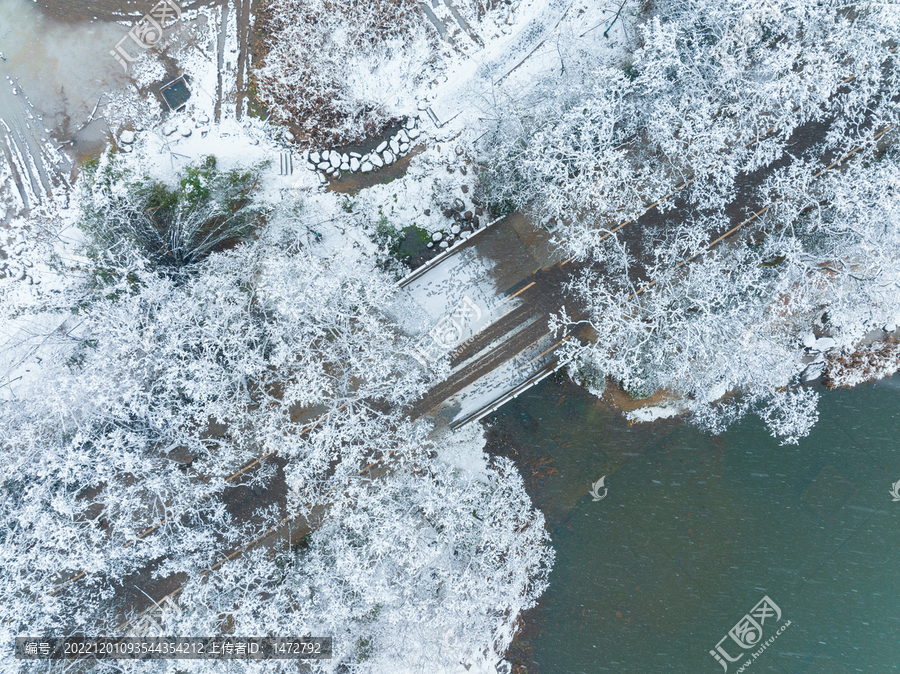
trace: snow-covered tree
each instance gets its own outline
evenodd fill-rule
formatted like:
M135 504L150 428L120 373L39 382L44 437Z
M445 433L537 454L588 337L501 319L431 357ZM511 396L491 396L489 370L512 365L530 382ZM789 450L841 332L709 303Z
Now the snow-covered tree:
M599 274L587 274L574 283L574 289L588 306L597 340L584 350L573 347L571 351L639 396L662 388L701 423L716 431L750 410L757 410L774 434L792 442L807 434L817 418L814 390L797 388L799 377L816 354L816 337L832 340L824 369L832 384L853 381L846 363L887 350L864 347L857 357L857 345L872 330L897 324L900 302L900 190L900 165L896 151L874 151L849 162L845 168L816 176L815 167L807 164L776 172L764 187L774 205L743 235L708 252L704 240L691 235L715 227L715 214L685 225L655 250L652 286L640 288L605 282ZM892 372L891 362L872 362L885 373ZM728 391L740 394L720 400ZM679 265L677 261L694 258L689 264Z
M851 8L831 0L658 2L637 27L638 36L625 68L584 67L589 58L571 59L546 87L543 101L528 93L512 103L484 148L488 159L483 188L488 199L532 211L539 220L554 219L559 242L586 270L572 285L588 312L595 340L585 351L569 345L581 368L611 375L638 397L663 388L702 423L715 430L756 408L775 433L792 442L807 432L815 418L814 392L786 389L808 365L801 339L812 333L816 319L827 312L830 332L847 348L873 326L890 323L885 310L892 246L881 256L873 244L872 228L890 229L890 179L857 161L862 156L870 162L890 139L879 134L900 122L900 83L895 38L900 21L900 4L886 3ZM749 228L751 241L738 237L707 253L708 244L735 225L734 213L755 204L774 205ZM681 222L643 230L637 216L659 199L658 211L680 206ZM783 158L758 193L736 195L736 177L768 167ZM821 175L824 165L857 147L853 169ZM683 182L690 185L675 198L664 198ZM816 233L800 231L816 220ZM728 392L741 392L713 405ZM877 273L859 275L873 265Z
M373 481L358 478L346 480L312 533L301 545L273 556L256 552L229 563L210 578L190 584L179 598L182 618L170 627L180 634L316 635L334 637L334 659L310 662L316 672L461 672L476 664L486 668L497 663L513 638L516 616L533 604L546 587L552 553L540 513L533 509L514 466L502 459L481 478L436 462L392 466L390 473ZM199 669L213 665L196 663Z
M693 181L689 197L697 207L716 208L731 202L735 175L768 165L781 156L794 132L811 122L823 123L823 128L803 131L821 134L821 141L809 150L819 158L827 147L846 150L866 123L877 129L897 120L898 58L893 39L900 27L900 6L893 2L850 8L836 0L689 1L656 3L654 11L637 26L639 38L624 69L596 66L588 59L571 59L563 72L544 84L545 98L536 100L531 91L500 112L496 133L487 137L485 187L487 199L532 210L541 218L556 218L562 244L580 258L587 258L606 232L634 217L687 179ZM671 206L671 200L660 203L662 210Z
M16 386L16 397L4 401L0 422L0 503L3 606L13 607L17 631L112 630L127 609L120 601L123 577L157 566L160 576L203 570L278 519L278 512L262 513L253 524L235 519L226 508L229 476L253 459L276 451L297 464L291 484L298 502L311 503L330 491L329 479L359 472L369 458L358 438L401 423L405 404L423 392L426 374L409 355L411 343L383 312L397 288L365 259L324 259L302 246L281 244L263 232L255 239L191 262L189 274L169 274L170 268L137 244L116 257L99 250L95 266L90 259L74 266L69 287L34 312L70 312L61 329L46 336L59 347L45 352L41 377ZM271 477L271 466L263 466L253 477L262 482Z

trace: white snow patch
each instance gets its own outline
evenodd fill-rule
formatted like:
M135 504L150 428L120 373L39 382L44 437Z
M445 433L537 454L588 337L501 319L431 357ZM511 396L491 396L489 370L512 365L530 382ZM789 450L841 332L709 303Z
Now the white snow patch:
M658 419L670 418L685 412L685 409L677 405L662 405L660 406L652 406L640 408L626 413L626 418L631 421L642 422L649 422Z
M474 422L456 431L445 428L434 439L440 461L476 476L479 480L484 482L488 481L487 455L484 451L486 440L482 426Z

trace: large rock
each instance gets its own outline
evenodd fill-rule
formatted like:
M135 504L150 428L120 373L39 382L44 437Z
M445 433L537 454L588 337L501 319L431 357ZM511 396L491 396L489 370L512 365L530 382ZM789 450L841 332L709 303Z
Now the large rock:
M432 236L432 240L436 242L441 241L443 237L443 233L439 231L435 232L434 232Z
M415 139L419 137L421 132L417 129L410 129L408 133L408 137L411 139Z
M337 169L341 164L341 157L336 151L331 151L330 158L330 163L333 168Z
M364 162L361 166L361 171L365 173L371 172L373 169L373 165L369 162Z
M400 153L405 153L407 152L409 148L409 144L407 143L401 143L399 147Z
M824 372L825 366L825 362L813 362L805 368L805 369L801 374L801 381L805 383L814 381L820 378Z
M326 161L323 161L316 165L319 170L325 170L330 168L331 166L330 162Z
M401 129L398 133L396 137L399 143L403 143L408 142L409 139L405 131Z
M356 157L351 157L349 164L351 170L355 172L359 170L360 166L360 160Z
M129 145L133 143L135 139L134 133L130 130L126 130L121 133L120 138L120 142L124 144L128 144Z
M395 159L395 157L390 150L385 150L382 156L386 164L392 164Z
M315 151L314 151L309 154L309 159L312 163L317 164L320 162L320 156L319 152Z
M396 155L399 154L399 144L397 140L395 139L391 139L390 144L391 151Z
M384 166L384 162L381 157L377 154L373 154L371 157L371 161L374 166L379 168Z
M386 141L382 141L377 147L375 151L375 152L379 154L383 152L387 147L388 146L388 142Z
M350 169L350 164L348 163L342 163L339 167L341 171L349 171Z
M831 338L827 337L823 337L816 340L814 344L811 348L812 351L824 352L829 350L835 348L836 344L835 340Z
M344 153L341 157L342 161L342 165L344 163L349 163L349 158L348 154Z

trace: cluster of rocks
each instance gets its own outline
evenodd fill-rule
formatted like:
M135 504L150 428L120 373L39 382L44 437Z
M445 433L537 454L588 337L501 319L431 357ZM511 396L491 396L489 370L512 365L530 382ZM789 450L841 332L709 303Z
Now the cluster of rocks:
M388 140L383 140L372 152L361 154L356 152L340 153L334 150L317 150L303 152L307 168L318 172L321 181L325 182L329 177L338 177L342 173L353 173L358 172L367 173L391 163L408 152L414 140L420 136L416 118L409 118L404 127Z
M436 232L432 235L432 241L428 244L428 248L436 247L445 249L452 245L455 239L464 240L473 234L481 225L481 221L484 216L483 207L473 203L470 207L462 198L457 198L443 209L443 215L454 222L448 230ZM464 193L468 191L467 187L463 186ZM430 211L426 211L424 215L430 215Z
M177 133L183 137L190 137L195 129L199 130L201 136L205 136L209 131L208 126L210 122L209 116L204 113L200 113L198 117L194 118L186 119L180 123L170 123L164 126L162 131L164 136L169 137Z
M825 365L824 354L836 348L837 344L833 338L829 337L824 337L816 338L811 332L802 337L802 344L808 356L814 358L801 373L801 380L805 383L809 383L818 379L822 376L825 370Z
M162 134L166 137L171 137L177 134L182 137L186 138L191 136L194 132L194 130L198 130L202 136L206 136L209 130L210 117L204 113L200 113L198 117L187 119L179 123L171 122L162 127ZM119 134L118 145L119 150L125 152L131 152L136 139L136 132L140 132L144 130L143 126L139 124L134 124L133 130L125 129ZM251 140L251 143L255 144L259 141L255 142Z
M30 285L40 283L39 278L34 278L32 269L34 264L24 256L30 251L23 233L19 232L16 237L7 247L8 258L0 261L0 278L10 278L16 281L21 281Z

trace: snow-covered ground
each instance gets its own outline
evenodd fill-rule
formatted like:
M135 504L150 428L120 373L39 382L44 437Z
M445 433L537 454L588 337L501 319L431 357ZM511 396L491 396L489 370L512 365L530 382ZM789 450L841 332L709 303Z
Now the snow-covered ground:
M319 214L309 226L322 236L321 254L376 255L369 238L371 224L383 215L399 228L413 223L439 238L433 245L454 243L456 224L441 211L456 198L467 212L477 210L472 198L477 180L470 157L474 141L486 131L493 112L491 102L516 93L547 71L562 67L561 39L612 63L622 59L623 23L621 18L607 39L600 36L617 5L598 6L583 0L525 0L488 13L481 22L468 4L431 3L432 14L444 25L454 48L440 50L438 67L444 74L416 88L398 79L392 114L418 120L420 154L411 160L406 176L361 190L354 197L357 228L343 218L340 197L322 187L316 173L304 169L284 130L244 113L236 103L238 62L241 57L236 2L188 11L166 32L165 49L148 49L124 72L109 52L128 31L118 24L57 25L14 0L2 2L19 12L20 26L58 37L55 49L45 44L39 57L29 56L24 45L41 42L24 38L6 50L11 76L8 91L0 82L0 115L7 127L16 167L0 158L0 180L5 186L8 214L19 214L7 243L9 277L3 281L6 294L16 278L31 283L23 296L52 288L56 277L46 262L16 259L39 249L70 258L76 214L65 210L68 170L76 160L75 143L56 145L39 123L41 115L53 115L56 134L70 133L77 142L80 128L101 124L98 138L111 137L139 171L169 183L181 169L207 155L215 155L223 169L267 162L261 197L273 205L302 196ZM418 317L409 327L415 335L431 328L465 297L476 303L481 317L466 326L463 342L517 306L518 300L503 303L501 295L506 289L496 275L496 261L467 246L406 287L411 307L402 313ZM184 73L191 96L180 112L169 112L151 89L172 76ZM483 403L496 383L498 395L521 377L505 370L499 375L469 388L475 405ZM74 80L80 105L61 106L39 83ZM37 353L29 360L20 349L6 381L18 378L22 367L36 372ZM37 91L42 110L30 105L18 86ZM279 169L282 155L291 155L295 165L291 175ZM81 71L87 62L97 69L93 79ZM48 199L53 181L60 186L54 199ZM64 59L66 53L83 54L79 59ZM33 209L42 202L43 213Z

